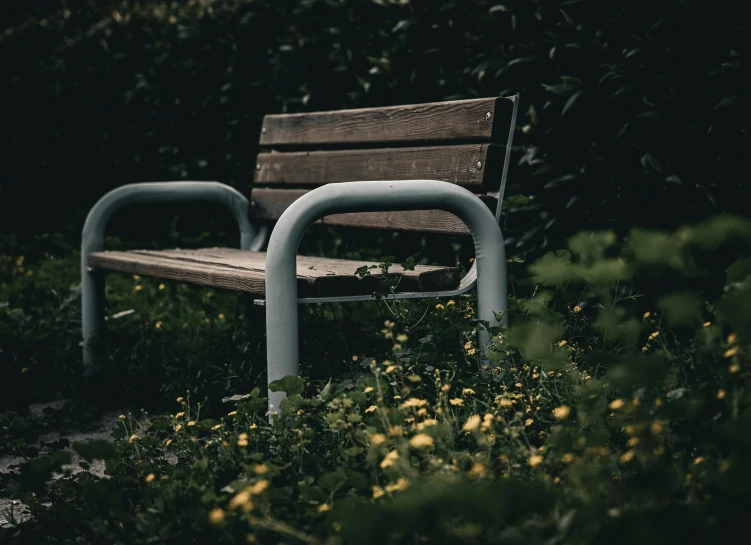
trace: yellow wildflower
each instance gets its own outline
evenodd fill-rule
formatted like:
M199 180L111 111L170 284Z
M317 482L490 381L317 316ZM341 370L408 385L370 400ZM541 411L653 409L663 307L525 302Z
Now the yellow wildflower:
M372 489L372 495L373 499L377 499L383 496L385 493L384 489L378 486L373 486Z
M135 291L137 292L142 290L144 288L140 285L136 285L135 287Z
M128 442L132 444L134 442L138 439L139 439L139 436L137 434L133 434L129 437Z
M160 290L164 290L165 288L165 284L161 283L160 285L159 283L158 289Z
M357 355L353 355L352 357L352 361L355 362L359 360L357 359L359 359Z
M426 427L433 426L438 424L438 421L434 419L426 419L426 420L420 423L419 423L415 426L417 430L421 430L425 428Z
M432 437L428 435L423 433L419 433L410 439L410 444L413 448L417 448L430 447L434 446L435 441Z
M426 400L414 398L409 398L404 402L400 405L400 409L414 408L427 406L429 404Z
M386 438L385 434L381 433L377 433L371 436L370 437L370 443L375 446L379 445L385 442Z
M178 397L176 400L176 402L181 403L185 400L184 399L183 397Z
M224 521L225 517L224 511L220 508L213 508L209 513L209 519L212 524L220 524Z
M389 435L398 437L403 435L403 428L400 426L393 426L389 428Z
M447 307L451 307L455 306L455 301L453 300L449 300L446 304Z
M735 333L731 333L727 338L728 345L729 344L735 344L737 341L737 336Z
M541 464L544 460L542 456L538 455L532 455L528 460L528 465L533 468L536 467Z
M579 313L583 310L582 309L579 305L577 305L573 308L573 312L575 313Z
M185 413L181 411L182 412L178 412L175 416L175 418L180 418L185 415Z
M615 399L609 404L609 408L612 410L616 410L622 408L625 404L625 402L621 399Z
M398 491L403 491L409 487L409 481L402 477L396 483L392 484L386 486L386 492L391 493Z
M554 409L553 412L554 417L558 420L562 420L568 417L570 413L570 407L566 406L565 404Z
M264 479L245 489L252 495L257 495L261 493L268 488L269 484L268 480Z
M575 457L573 453L566 453L562 456L561 461L564 463L570 463L574 461Z
M222 313L221 312L218 316L218 319L222 321L225 320L225 315Z
M249 511L253 509L253 505L251 501L251 495L246 489L237 493L230 501L228 505L231 509L241 508L245 511Z
M471 478L480 478L486 476L486 467L481 463L476 463L469 469L468 476Z
M228 413L227 416L233 416L237 414L237 411L232 411Z
M704 322L703 327L707 327L711 326L711 322L707 321L708 322Z
M145 477L145 482L149 483L155 480L155 474L151 473Z
M173 441L172 439L168 439L165 443L165 446L169 446L172 442Z
M374 388L370 386L368 386L362 391L365 393L369 393L375 390L374 389Z
M463 388L462 391L462 395L473 395L476 393L473 389L469 388Z
M721 389L717 392L717 399L723 399L726 397L726 393L725 390Z
M366 414L367 413L375 412L377 410L377 406L373 405L372 405L366 409L365 410Z
M445 309L444 305L440 304L437 304L435 308L439 311L443 311Z
M121 420L124 420L126 418L125 415L120 414L118 418Z
M331 507L327 504L322 504L318 506L317 511L318 513L322 513L327 512L331 510Z
M464 402L464 400L460 398L454 398L450 400L449 399L449 403L454 406L462 406Z
M175 428L175 432L179 432L182 428L182 424L178 424Z
M192 427L195 426L196 422L194 421L189 421L187 424L188 427Z
M620 458L621 463L627 463L631 461L634 458L635 454L633 450L629 450L621 455Z
M399 454L397 450L392 450L386 455L380 464L380 468L384 469L392 466L397 459L399 459Z
M217 424L211 427L212 430L217 430L221 428L222 426L222 424Z
M527 427L531 426L534 422L534 420L530 418L525 421L525 426Z
M648 336L648 340L650 340L650 341L654 339L660 335L660 333L661 332L657 331L652 333Z
M397 369L398 366L396 365L390 365L385 368L384 373L389 373Z
M480 424L481 420L480 415L471 415L465 423L462 429L467 432L472 431L478 428Z

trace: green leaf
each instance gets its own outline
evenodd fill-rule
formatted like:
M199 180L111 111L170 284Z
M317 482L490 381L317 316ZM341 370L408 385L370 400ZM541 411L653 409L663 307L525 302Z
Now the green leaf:
M699 325L702 321L703 298L693 293L671 293L662 296L657 300L657 305L664 313L665 318L668 325L674 327Z
M279 380L272 381L269 385L269 389L273 392L277 392L281 391L286 393L287 395L300 394L304 391L305 381L301 378L289 375Z
M85 460L89 462L95 459L101 459L103 460L115 457L117 454L117 448L112 442L101 439L97 439L85 442L74 442L71 448Z
M580 233L569 238L568 245L572 253L579 255L582 259L593 258L601 258L605 254L606 250L614 245L617 241L617 237L613 231L594 231Z

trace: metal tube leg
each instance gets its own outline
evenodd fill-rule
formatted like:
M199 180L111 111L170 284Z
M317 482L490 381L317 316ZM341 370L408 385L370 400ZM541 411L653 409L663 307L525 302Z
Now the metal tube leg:
M82 262L82 278L81 287L82 309L83 352L84 370L86 374L90 374L93 369L97 355L91 345L93 340L100 337L104 330L105 277L104 272L91 270Z

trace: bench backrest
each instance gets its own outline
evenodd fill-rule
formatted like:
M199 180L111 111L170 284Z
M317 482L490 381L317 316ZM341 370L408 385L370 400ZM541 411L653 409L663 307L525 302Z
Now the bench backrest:
M292 202L308 191L327 183L373 180L403 180L428 179L452 182L476 193L499 218L511 145L519 97L499 97L401 106L296 114L266 115L263 120L260 141L263 151L258 155L251 199L253 220L275 221ZM420 211L416 212L380 212L332 215L321 220L325 224L451 234L469 234L465 225L452 214L441 211Z

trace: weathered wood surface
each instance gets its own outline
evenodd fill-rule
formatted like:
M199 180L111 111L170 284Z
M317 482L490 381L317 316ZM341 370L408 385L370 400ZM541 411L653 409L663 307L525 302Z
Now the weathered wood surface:
M335 225L393 230L415 231L456 235L470 235L469 231L464 223L454 215L448 212L437 210L425 210L423 211L393 211L339 214L326 216L319 223ZM308 192L304 190L254 189L251 195L251 214L253 219L269 221L277 220L286 209L296 200ZM494 213L498 199L484 195L477 195Z
M474 190L495 190L499 186L505 151L504 145L475 144L404 148L395 148L279 153L262 153L258 155L255 176L255 186L283 184L293 186L319 186L323 184L370 180L394 180L425 179L446 181Z
M260 139L260 146L275 146L294 145L299 146L349 144L403 143L462 141L466 142L495 140L506 142L514 103L510 98L486 98L400 106L305 113L268 115L264 117Z
M100 269L123 272L260 295L265 292L265 253L223 248L193 250L169 250L157 251L141 250L121 252L97 252L90 255L89 266ZM318 297L369 294L378 290L378 269L371 270L371 276L361 278L355 275L355 270L363 265L370 266L378 263L303 256L297 256L298 297ZM396 291L428 291L457 288L459 281L459 270L453 267L430 266L418 265L411 271L403 270L400 264L395 264L390 267L389 276L400 278Z

